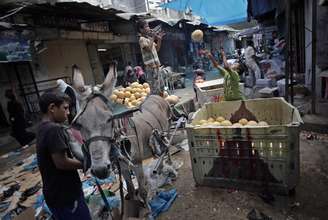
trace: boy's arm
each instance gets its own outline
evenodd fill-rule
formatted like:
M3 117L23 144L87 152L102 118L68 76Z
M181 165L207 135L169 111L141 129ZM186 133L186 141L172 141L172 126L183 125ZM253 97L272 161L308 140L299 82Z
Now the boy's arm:
M225 76L226 70L221 66L220 66L213 56L209 51L204 50L199 52L202 53L206 55L211 61L214 67L218 69L219 69L223 76L224 74Z
M56 167L56 168L64 170L72 170L83 169L83 166L81 162L75 159L70 158L68 157L66 152L64 151L60 152L51 154L52 159Z
M222 47L220 51L221 55L222 59L223 59L224 67L225 69L230 70L230 66L227 61L224 50Z
M162 38L165 34L166 33L162 32L158 35L156 35L157 42L156 43L156 50L159 51L160 50Z

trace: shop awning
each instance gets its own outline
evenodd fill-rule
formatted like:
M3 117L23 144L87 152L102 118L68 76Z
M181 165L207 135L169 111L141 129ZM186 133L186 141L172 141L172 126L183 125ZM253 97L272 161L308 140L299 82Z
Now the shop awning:
M181 11L185 12L189 10L194 14L202 17L205 22L210 25L223 25L237 23L242 22L247 20L247 0L175 0L168 3L163 4L159 7L172 9L174 10Z

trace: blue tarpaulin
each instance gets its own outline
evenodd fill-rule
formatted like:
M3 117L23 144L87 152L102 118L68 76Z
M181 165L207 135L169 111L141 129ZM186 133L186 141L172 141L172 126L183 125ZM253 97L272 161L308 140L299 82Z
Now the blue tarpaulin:
M194 14L202 17L205 22L210 25L223 25L243 22L247 20L247 0L175 0L168 3L162 4L161 7L185 12L186 10L191 9Z

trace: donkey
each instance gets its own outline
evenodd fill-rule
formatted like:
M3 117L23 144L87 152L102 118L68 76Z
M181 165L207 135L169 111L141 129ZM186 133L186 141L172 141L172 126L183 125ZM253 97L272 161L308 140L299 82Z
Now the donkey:
M112 162L110 153L113 147L113 141L121 134L120 132L124 126L122 126L124 119L114 118L114 113L108 105L106 97L111 95L116 83L117 76L116 65L111 64L107 75L103 83L94 87L85 85L82 73L78 67L73 66L73 86L77 91L80 104L82 110L78 113L73 122L74 124L79 125L81 133L88 144L88 148L91 159L91 170L92 174L99 178L105 178L109 176ZM160 96L150 95L140 107L140 111L133 113L132 117L129 118L127 128L124 132L127 136L128 140L131 144L130 151L130 158L134 166L132 168L137 178L139 187L137 195L133 185L129 170L130 166L126 163L120 162L123 177L127 183L128 195L129 199L137 199L142 201L149 211L148 198L148 188L147 181L143 172L142 161L146 155L151 156L151 149L149 146L150 140L155 129L159 131L167 131L170 126L169 119L171 115L170 105Z

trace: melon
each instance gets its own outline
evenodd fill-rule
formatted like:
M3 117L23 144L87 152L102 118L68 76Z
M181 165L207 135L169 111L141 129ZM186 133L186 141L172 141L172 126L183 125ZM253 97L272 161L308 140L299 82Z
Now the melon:
M264 121L260 121L258 124L258 126L268 126L268 123Z
M248 122L247 125L248 126L256 126L259 124L255 121L252 120Z
M231 126L234 127L242 127L243 125L239 123L235 123Z
M232 124L229 120L225 120L221 122L221 125L224 126L231 126Z
M119 98L115 100L117 101L116 102L120 104L123 104L123 99Z
M224 117L220 116L216 118L216 121L221 122L222 122L226 119Z
M196 30L192 32L191 37L194 42L201 42L203 39L203 35L204 35L202 30L196 29Z
M110 98L112 101L116 101L117 97L117 95L113 94L110 96Z
M247 125L248 121L247 119L243 118L239 120L239 123L243 125Z
M210 117L210 119L209 117L207 121L210 122L214 122L215 121L214 118Z
M150 87L148 83L144 83L143 86L145 88L149 88Z

